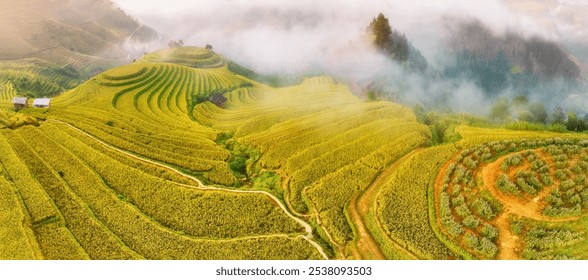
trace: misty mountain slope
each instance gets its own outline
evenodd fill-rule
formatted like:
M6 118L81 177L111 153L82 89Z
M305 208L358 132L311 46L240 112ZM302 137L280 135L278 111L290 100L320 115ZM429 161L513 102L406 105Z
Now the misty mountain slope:
M3 86L9 83L13 84L18 95L31 97L40 96L52 96L74 87L87 78L114 66L129 62L129 55L124 48L126 44L143 43L156 39L156 33L151 28L144 26L117 8L108 0L93 1L85 0L80 1L58 0L43 1L37 0L11 1L0 1L0 8L3 12L0 22L0 33L4 34L0 47L0 84Z
M462 23L458 25L449 39L450 48L456 53L466 52L474 56L478 56L487 60L491 60L498 56L502 51L505 54L508 61L513 67L518 67L520 71L548 79L560 78L572 80L579 80L582 76L582 68L577 59L561 47L558 43L545 40L538 37L525 38L520 35L509 33L502 35L494 35L491 30L484 26L479 22L471 22L469 23Z
M365 33L351 41L351 40L332 53L322 58L322 63L318 67L323 75L330 75L347 84L355 95L362 97L375 98L376 96L389 99L394 101L398 101L399 88L402 88L401 80L410 75L423 75L431 69L427 60L422 54L402 32L391 27L384 15L380 14L365 28Z
M0 48L0 58L4 60L14 60L33 57L40 53L50 53L54 56L51 62L66 63L69 55L80 54L106 58L123 59L127 57L126 52L122 49L122 45L127 40L145 42L155 39L156 34L153 30L142 25L117 8L108 0L93 1L87 0L78 1L62 0L43 1L39 0L25 0L21 1L1 1L0 8L4 11L3 16L0 20L0 31L7 36Z
M374 47L391 59L406 64L408 70L425 71L428 66L428 63L419 50L415 48L411 42L405 37L407 36L398 30L392 28L387 18L381 13L380 13L377 18L374 18L367 29L367 38Z

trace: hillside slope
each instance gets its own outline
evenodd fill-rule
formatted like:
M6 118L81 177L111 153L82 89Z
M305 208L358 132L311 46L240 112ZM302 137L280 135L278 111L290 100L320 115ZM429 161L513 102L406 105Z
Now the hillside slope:
M53 0L49 1L33 0L15 1L0 1L0 8L3 12L0 22L0 31L3 37L0 47L0 82L2 86L9 80L15 85L19 95L36 96L51 96L75 87L88 77L110 68L130 62L129 54L124 48L125 44L148 42L155 39L157 35L154 30L141 24L116 7L108 0L93 1L87 0L78 1L62 0Z
M454 130L462 139L429 148L431 133L407 107L388 102L365 102L356 98L347 87L324 76L307 79L298 85L276 89L230 72L227 61L210 50L188 47L155 51L132 64L112 69L53 100L51 109L26 109L17 114L0 112L0 205L9 210L0 212L0 219L7 225L1 229L0 258L51 259L323 259L378 258L397 259L512 258L541 259L585 258L587 197L588 143L585 135L458 127Z
M328 257L349 258L348 249L356 237L346 209L353 195L364 190L385 166L414 148L428 143L431 135L426 127L417 123L409 109L387 102L365 103L353 96L346 86L336 84L328 77L318 77L289 88L272 88L229 72L225 59L208 50L189 47L165 50L150 54L133 64L108 71L88 81L79 87L53 100L51 110L28 109L23 112L46 120L37 128L30 126L2 132L3 149L13 151L0 160L7 172L5 176L23 198L34 239L32 252L44 258L151 258L157 259L206 258L299 259ZM135 216L141 222L129 228L120 227ZM93 228L97 235L88 240L86 231ZM62 240L50 239L57 233L68 237ZM149 235L136 235L139 230L149 231ZM112 251L103 251L100 244L111 247ZM83 215L71 209L85 209ZM163 248L163 239L171 242Z
M578 59L571 54L556 42L552 42L538 37L525 38L521 35L513 33L508 33L500 35L494 34L490 29L479 22L460 23L450 23L451 34L448 39L449 44L451 49L458 54L465 53L475 59L489 61L497 60L503 55L510 67L506 69L507 72L516 67L517 68L511 71L520 72L537 76L543 79L564 79L572 81L583 79L583 69Z
M72 57L89 59L93 57L105 59L125 59L128 55L122 48L122 44L127 40L142 42L146 42L155 38L155 32L130 17L107 0L93 1L85 0L79 1L57 0L45 1L37 0L9 1L0 2L0 7L4 12L0 20L0 30L4 35L3 43L0 47L0 60L17 60L35 57L51 62L60 63L66 63Z

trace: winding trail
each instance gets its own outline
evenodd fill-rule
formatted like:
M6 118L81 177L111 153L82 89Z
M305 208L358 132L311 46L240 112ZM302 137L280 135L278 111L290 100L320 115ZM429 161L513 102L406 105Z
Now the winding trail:
M556 218L543 215L541 209L541 200L545 197L554 189L559 187L559 181L554 182L552 186L542 189L535 198L528 201L524 201L514 196L505 194L496 188L496 181L501 172L500 167L502 163L508 155L506 155L493 162L488 164L482 168L481 173L483 184L483 188L488 190L504 207L503 213L495 219L495 223L499 231L498 242L499 248L498 259L509 260L520 259L520 254L519 249L521 246L519 238L511 232L508 219L510 214L538 221L555 222L567 222L579 219L578 217L562 218ZM553 166L553 161L547 156L539 151L535 150L535 152L540 154L541 158L548 161L549 166ZM549 172L553 173L553 169Z
M499 233L497 243L499 250L496 258L500 260L516 260L521 259L519 249L521 246L520 241L518 236L513 234L510 229L510 224L508 220L511 213L507 208L501 215L496 218L495 223Z
M320 216L313 201L309 200L311 207L309 210L311 210L312 214L303 214L296 211L291 205L288 192L284 197L284 200L290 211L295 215L299 217L309 218L314 217L318 226L322 229L328 240L331 244L335 246L337 252L342 259L344 259L345 255L343 246L336 242L333 238L329 232L324 226L321 221ZM281 186L284 191L288 190L289 181L289 177L285 176L280 170L275 170L276 173L280 175L284 179ZM310 186L306 186L302 191L301 195L306 195L306 192Z
M540 200L532 199L528 201L524 201L512 195L505 194L496 188L496 182L498 177L501 173L500 167L502 163L507 156L503 156L494 162L488 164L482 168L481 173L483 184L483 188L488 190L491 194L503 204L507 212L519 216L539 221L556 222L566 222L575 220L579 217L561 218L557 218L543 215L541 212L541 207ZM537 197L547 196L551 190L559 186L559 182L554 182L552 186L546 188L539 193Z
M301 219L291 214L288 210L281 202L281 201L268 192L255 190L234 190L209 186L204 185L200 180L190 175L184 173L165 164L138 156L130 152L111 145L96 137L68 123L61 121L52 119L48 121L59 123L67 126L82 134L107 148L125 155L131 158L163 168L174 173L197 183L199 186L195 186L172 182L173 183L180 186L202 190L208 190L221 191L235 193L248 193L261 194L266 196L272 200L283 210L286 215L301 225L302 225L305 230L306 234L301 236L306 240L314 247L315 247L324 259L328 259L328 257L325 253L322 247L313 240L312 227L307 223ZM288 236L278 234L276 235L267 235L262 237L279 236ZM242 237L242 239L258 238L257 237Z
M502 213L494 219L492 223L496 226L499 232L497 243L499 251L496 259L505 260L513 260L520 259L521 242L520 237L511 232L509 219L511 215L525 218L537 221L552 222L567 222L579 219L579 217L559 218L542 215L542 200L549 195L551 191L559 186L559 181L555 181L552 186L547 187L542 190L532 199L524 199L504 193L496 188L496 182L502 171L500 167L506 158L512 154L508 154L501 157L490 163L480 166L476 171L476 181L481 183L480 190L488 190L492 196L498 200L503 207ZM443 177L448 166L456 161L457 154L444 164L438 173L435 184L435 207L436 213L439 213L439 198L443 183ZM539 149L532 150L547 162L549 166L553 166L553 162L552 158L544 153ZM530 165L526 160L522 166L514 168L507 173L511 178L518 170L527 170ZM444 231L438 215L436 223L443 232ZM554 170L550 170L550 175L553 177Z
M380 224L376 216L376 210L374 206L384 184L397 167L407 159L425 148L417 148L395 161L376 177L376 179L362 192L357 192L350 201L349 208L349 213L357 230L358 235L358 239L352 250L353 255L357 258L372 260L382 260L386 259L379 245L372 236L366 222L370 213L374 213L375 219L380 231L384 233ZM415 254L402 246L397 242L385 234L383 234L390 243L400 251L415 259L420 259Z

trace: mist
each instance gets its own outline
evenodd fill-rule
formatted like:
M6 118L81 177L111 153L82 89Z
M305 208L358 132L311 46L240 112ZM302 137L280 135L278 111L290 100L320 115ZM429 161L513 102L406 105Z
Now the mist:
M569 42L570 50L581 52L583 43L588 46L584 16L588 6L584 1L560 0L547 0L529 1L525 0L503 1L494 0L476 1L461 0L431 1L420 0L414 1L386 0L364 1L343 0L339 1L319 1L303 0L297 1L243 0L193 1L169 0L164 2L155 0L112 0L121 8L145 24L157 30L163 39L147 46L148 50L166 47L168 41L181 39L188 45L203 46L210 43L216 52L261 74L277 73L287 75L323 70L349 83L353 90L355 82L386 74L391 87L403 92L401 101L410 105L443 98L455 110L473 113L486 113L496 95L489 99L479 87L470 81L461 79L448 80L418 73L408 73L399 65L375 51L366 33L366 27L381 11L388 18L393 29L405 34L410 43L422 53L432 68L442 68L447 61L441 44L447 36L448 26L453 22L478 20L495 34L516 33L526 38L537 37L552 41ZM512 96L518 94L507 88L496 96ZM543 93L529 99L546 101ZM580 60L588 60L588 52L579 53Z

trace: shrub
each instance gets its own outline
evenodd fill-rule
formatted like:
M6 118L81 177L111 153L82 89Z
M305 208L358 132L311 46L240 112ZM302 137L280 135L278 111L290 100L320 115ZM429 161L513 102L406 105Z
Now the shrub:
M474 212L479 216L485 219L486 220L492 220L495 216L496 218L496 214L493 209L492 206L486 199L482 198L478 198L474 201L473 206Z
M485 237L484 237L480 239L479 244L475 251L479 254L483 255L486 259L491 259L495 258L498 252L498 248L489 238Z
M465 244L465 245L474 250L478 248L479 244L479 238L474 234L470 232L468 232L464 235L463 240Z
M503 173L501 174L500 174L496 182L496 185L500 191L516 194L519 194L520 192L516 185L510 181L507 175Z
M487 238L492 241L496 241L498 237L498 229L493 226L489 224L484 224L484 225L481 231L482 236L486 237Z
M480 220L476 218L472 215L468 215L470 216L465 217L462 222L465 226L471 229L476 229L480 224Z

